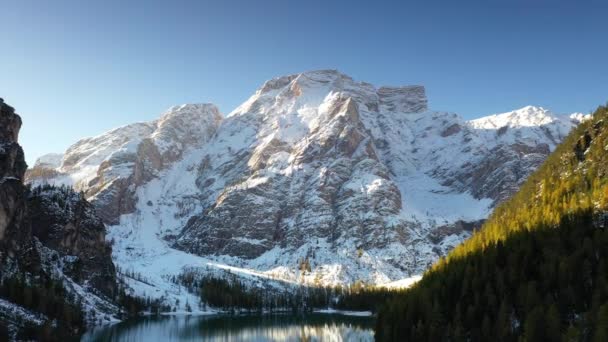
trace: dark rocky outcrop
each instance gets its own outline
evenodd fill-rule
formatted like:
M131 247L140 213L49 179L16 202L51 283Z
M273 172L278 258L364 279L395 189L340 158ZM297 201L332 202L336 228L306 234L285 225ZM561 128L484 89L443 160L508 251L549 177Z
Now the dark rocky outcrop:
M105 227L102 221L95 213L93 206L80 194L74 192L68 188L58 188L50 186L44 186L33 189L28 198L28 207L30 214L32 233L43 245L64 255L71 256L69 266L64 270L67 275L78 283L86 283L112 299L116 293L116 271L111 258L111 248L105 239Z
M453 124L444 130L441 134L442 137L446 137L459 133L462 129L462 127L458 124Z
M91 205L81 195L66 187L58 188L47 186L30 191L22 182L27 167L22 149L16 140L21 126L21 118L15 113L13 108L7 105L0 98L0 177L0 251L3 263L14 262L21 271L36 273L41 271L39 251L36 251L34 239L38 239L43 246L58 252L61 256L70 256L74 268L68 273L77 283L86 284L111 297L115 294L116 283L115 270L111 260L111 249L105 241L105 226Z
M423 112L428 110L425 88L422 86L414 86L390 87L380 87L377 92L381 105L386 107L390 112L413 113Z
M9 280L14 284L16 279L32 289L44 288L53 281L73 289L66 302L78 309L77 302L82 301L87 294L73 290L77 283L87 293L94 293L111 301L117 293L116 271L111 259L111 248L105 240L105 226L82 194L75 193L71 188L65 187L58 188L53 186L38 187L31 190L22 183L27 167L22 149L17 140L22 121L12 108L0 100L0 285ZM10 311L0 308L0 325L23 327ZM44 317L48 313L43 310L39 312L33 307L28 307L34 314ZM23 300L18 295L15 300ZM27 323L37 325L37 321ZM11 301L10 297L5 299Z
M62 179L70 179L70 184L78 191L84 191L86 198L90 200L103 222L109 225L119 224L120 215L134 213L138 199L136 193L138 187L157 177L159 173L179 160L187 149L199 147L212 137L222 120L222 116L213 104L189 104L170 108L159 120L132 124L117 128L99 136L82 139L68 148L61 158L51 155L44 155L26 174L26 184L63 184ZM73 173L79 173L78 177L73 177Z
M31 249L30 236L30 228L27 216L26 189L23 184L22 179L27 168L24 158L23 150L17 141L19 130L21 126L21 118L15 113L13 107L7 106L0 97L0 253L2 263L8 258L26 260L28 265L36 262L30 256L26 258L19 258L23 252Z

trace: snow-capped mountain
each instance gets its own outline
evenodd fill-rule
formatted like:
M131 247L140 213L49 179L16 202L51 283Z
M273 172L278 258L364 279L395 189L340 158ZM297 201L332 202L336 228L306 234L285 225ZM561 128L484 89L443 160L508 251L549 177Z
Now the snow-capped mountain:
M149 123L136 123L115 129L95 137L82 139L73 145L62 155L52 154L41 157L32 169L28 170L27 178L35 182L46 182L67 184L85 192L89 200L95 202L98 213L108 223L118 223L118 219L121 214L129 213L135 211L135 191L137 187L157 176L157 173L180 158L185 149L199 147L213 135L221 120L221 116L215 106L208 104L173 106L157 120Z
M535 106L466 122L458 114L428 110L424 86L376 87L332 70L320 70L276 78L266 82L255 94L223 119L213 104L174 106L157 121L130 125L75 143L61 156L43 157L28 173L28 181L70 184L87 195L108 225L114 244L114 261L124 269L132 269L148 277L146 284L132 284L134 288L149 295L163 296L173 289L166 279L187 267L201 267L213 272L219 269L294 282L337 284L359 280L379 284L418 274L441 255L468 236L479 221L485 218L496 204L509 196L585 115L560 116ZM311 270L301 270L305 260Z

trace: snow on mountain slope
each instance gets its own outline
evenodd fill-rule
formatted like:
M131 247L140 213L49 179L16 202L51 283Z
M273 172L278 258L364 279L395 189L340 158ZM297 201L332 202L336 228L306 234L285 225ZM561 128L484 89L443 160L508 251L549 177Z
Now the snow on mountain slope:
M514 143L524 140L532 144L548 143L551 150L568 134L572 127L582 120L585 116L578 118L576 113L569 117L556 115L541 107L528 106L511 112L493 115L470 121L470 124L476 129L482 132L487 142L495 145L502 143ZM510 129L515 129L518 131L514 134L505 134Z
M419 276L414 276L407 278L394 281L389 283L379 285L385 288L392 289L403 289L408 288L415 284L422 279L422 276L418 275Z
M26 175L26 181L35 184L48 182L71 185L78 191L84 191L90 201L94 202L101 217L108 223L117 223L120 215L134 211L134 195L136 187L155 177L157 173L179 159L185 149L198 147L211 138L222 119L216 106L209 104L189 104L170 108L156 121L130 124L110 131L95 137L82 139L68 148L59 164L57 155L43 156ZM49 164L47 160L53 161L55 165Z
M34 166L35 168L40 167L50 168L54 169L60 167L63 158L63 154L57 153L49 153L37 159L35 164Z
M229 268L240 273L298 283L343 284L361 280L378 285L422 273L428 265L466 237L497 203L509 197L583 115L564 118L537 107L526 107L516 111L468 121L453 113L429 111L423 86L377 87L329 69L273 78L223 120L211 105L186 105L172 109L156 122L126 126L91 139L83 139L65 152L62 164L44 173L34 167L29 173L31 182L54 182L74 184L93 201L110 227L115 262L123 269L132 269L149 277L148 284L132 285L149 295L176 296L182 291L166 280L188 267L198 267L214 273ZM305 260L312 268L308 272L300 268Z

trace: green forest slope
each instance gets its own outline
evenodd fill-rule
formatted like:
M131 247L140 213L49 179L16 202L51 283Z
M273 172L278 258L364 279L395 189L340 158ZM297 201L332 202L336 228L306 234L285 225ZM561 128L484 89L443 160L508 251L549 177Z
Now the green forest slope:
M538 170L525 183L515 196L497 208L481 229L432 267L416 286L399 294L380 311L377 323L376 340L446 341L485 340L508 341L608 341L608 109L600 106L590 119L574 130Z

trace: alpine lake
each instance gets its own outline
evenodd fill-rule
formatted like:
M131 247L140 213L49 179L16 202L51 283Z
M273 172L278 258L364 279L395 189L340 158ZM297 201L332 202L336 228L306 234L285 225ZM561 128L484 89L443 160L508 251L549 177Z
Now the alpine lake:
M375 318L371 317L350 316L337 314L313 313L309 314L279 314L257 315L178 315L144 316L111 325L99 326L84 334L81 341L127 341L131 342L168 341L315 341L373 341Z

